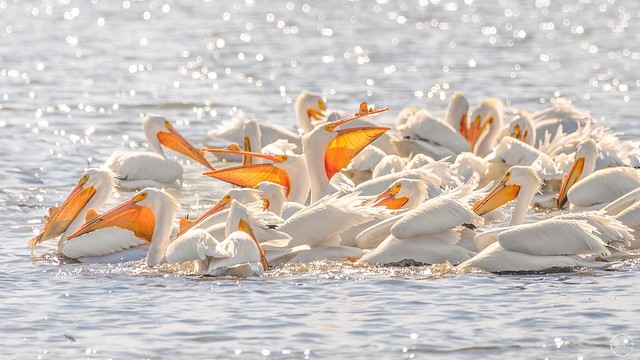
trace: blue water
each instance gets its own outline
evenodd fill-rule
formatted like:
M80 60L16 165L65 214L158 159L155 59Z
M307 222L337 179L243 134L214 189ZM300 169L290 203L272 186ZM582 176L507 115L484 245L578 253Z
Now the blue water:
M180 269L146 269L142 264L108 265L57 265L52 246L37 249L35 262L25 242L41 227L46 208L62 201L86 166L99 166L115 149L144 147L139 116L149 112L165 115L185 137L200 143L207 141L206 133L240 109L261 119L293 128L293 100L304 89L323 93L331 108L354 109L362 101L392 108L389 122L404 105L422 106L442 115L453 91L463 91L473 105L485 97L500 97L511 109L540 110L557 101L569 100L627 138L638 139L640 131L636 106L640 76L638 44L640 4L633 1L580 1L565 3L544 1L310 1L306 2L122 1L0 1L0 131L4 148L0 155L0 293L0 358L172 358L192 356L199 358L345 358L614 358L610 343L615 335L626 334L640 344L638 262L619 264L614 271L584 271L566 274L519 276L460 274L446 267L396 269L324 263L275 269L262 278L242 280L192 277ZM229 187L202 176L199 166L185 162L185 191L174 194L182 205L182 213L198 213ZM125 193L109 201L113 205L129 195Z

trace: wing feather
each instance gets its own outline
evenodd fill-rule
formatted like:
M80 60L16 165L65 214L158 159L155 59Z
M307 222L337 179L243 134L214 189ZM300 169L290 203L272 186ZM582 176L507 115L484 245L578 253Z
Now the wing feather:
M501 247L510 251L532 255L541 256L590 254L610 254L604 244L594 233L597 229L583 220L562 220L548 219L536 223L516 226L502 232L498 236L498 241Z
M408 212L391 228L391 234L395 237L399 239L440 232L454 228L463 224L472 224L478 227L483 224L484 220L470 210L459 201L449 197L444 196L432 199L425 202L415 209Z

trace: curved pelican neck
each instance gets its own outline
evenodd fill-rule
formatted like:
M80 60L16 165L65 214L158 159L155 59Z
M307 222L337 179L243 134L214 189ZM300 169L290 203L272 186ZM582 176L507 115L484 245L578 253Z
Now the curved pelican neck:
M306 134L302 139L303 151L305 155L306 165L311 191L311 203L316 202L325 195L330 179L327 179L324 161L324 150L333 138L332 134L324 130L322 126L318 126L312 131Z
M175 215L176 211L173 207L168 204L161 204L167 206L156 206L152 208L155 218L155 224L151 244L149 248L146 261L148 266L156 266L166 262L164 256L166 249L169 245L173 219Z
M160 155L164 158L166 158L166 155L163 150L158 137L158 132L153 122L149 119L145 118L143 121L143 128L148 145L151 151Z
M520 190L516 199L516 204L514 209L512 215L509 226L519 225L524 223L525 217L535 195L538 190L538 184L527 183L522 185Z

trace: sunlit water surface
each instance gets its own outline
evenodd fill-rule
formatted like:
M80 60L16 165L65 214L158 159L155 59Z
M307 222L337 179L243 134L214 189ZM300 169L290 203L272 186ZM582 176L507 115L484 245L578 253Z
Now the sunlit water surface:
M47 208L62 201L85 167L98 166L116 149L142 150L145 145L140 125L141 113L164 114L189 139L204 144L208 132L240 109L259 118L293 128L292 102L303 88L324 93L332 108L353 109L363 100L394 109L387 122L405 105L427 106L434 114L443 114L452 91L463 91L474 104L487 95L502 98L510 109L540 110L559 100L569 100L628 138L637 139L640 132L636 104L640 82L638 43L640 4L634 1L408 1L211 2L207 1L0 1L0 131L2 135L0 207L0 293L0 358L174 358L182 356L256 358L381 357L394 358L612 358L611 337L625 333L640 344L640 268L636 261L618 265L614 271L581 271L565 274L514 276L460 274L448 266L417 268L361 267L346 263L324 263L273 269L263 278L240 280L196 277L179 268L146 269L141 263L118 265L57 265L51 245L40 248L33 259L25 242L40 228ZM182 214L198 213L229 187L200 175L202 168L186 162L185 191L172 193L182 203ZM109 201L110 206L131 195L125 193ZM640 356L640 345L631 357Z

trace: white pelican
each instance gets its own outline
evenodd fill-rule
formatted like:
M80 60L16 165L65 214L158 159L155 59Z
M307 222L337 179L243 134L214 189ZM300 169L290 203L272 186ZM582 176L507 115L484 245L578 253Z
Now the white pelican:
M479 107L473 110L470 118L472 122L467 137L470 143L472 151L480 156L485 156L492 151L498 136L501 130L503 121L503 104L499 99L491 98L487 98L482 101Z
M477 214L482 215L516 199L515 205L509 227L491 230L476 236L475 241L478 249L482 251L476 256L460 265L461 268L475 267L492 272L517 271L541 271L553 268L580 267L606 267L611 265L597 260L600 255L610 255L607 244L626 243L633 239L628 229L621 223L609 217L594 213L581 217L577 216L561 217L544 220L533 224L522 224L528 208L541 183L535 169L525 166L514 166L507 172L502 180L486 197L475 204L473 209Z
M373 250L362 257L358 262L383 264L397 263L407 259L426 264L434 264L447 262L458 264L472 257L475 253L455 244L460 240L460 232L452 229L464 226L477 227L483 225L483 219L469 210L466 206L450 196L440 196L425 202L414 209L390 219L386 222L395 222L390 229L390 235ZM367 230L359 236L366 236L366 232L375 231L375 227L383 227L387 225L383 222ZM362 243L362 239L356 238L357 243Z
M224 241L218 241L203 230L194 230L179 237L169 245L165 252L165 262L170 263L182 263L195 261L197 271L202 274L217 275L259 276L269 268L266 252L259 243L251 225L250 216L246 208L236 200L231 200L230 209L225 228L225 237Z
M256 240L247 218L241 214L231 218L229 224L246 233L246 236L233 231L223 242L218 242L202 230L196 230L185 233L170 244L170 236L173 218L178 209L178 205L172 197L163 191L150 188L146 188L135 195L129 200L90 220L68 237L64 250L65 255L75 258L105 256L135 247L139 247L140 243L133 243L120 237L103 238L98 241L90 241L86 236L108 228L118 228L133 233L140 242L148 244L146 262L148 266L156 266L167 262L174 263L201 260L208 260L208 270L248 263L261 263L265 271L268 267L264 251ZM251 242L252 248L246 245Z
M426 109L406 108L401 111L396 121L396 130L400 138L392 140L399 153L404 156L421 153L437 159L453 156L470 149L470 144L464 136L467 129L467 115L469 104L465 97L461 93L455 92L450 101L446 121L433 117Z
M140 259L141 255L146 255L146 261L149 266L155 266L161 263L164 256L164 252L170 241L173 219L178 210L179 206L171 196L163 191L150 188L145 188L130 199L98 216L92 218L65 239L65 243L62 252L65 256L76 259L109 257L115 254L132 249L140 251L134 253L137 257L126 259L124 261ZM106 236L98 236L104 232Z
M74 188L60 206L50 208L45 218L45 225L39 234L28 242L32 250L35 246L43 241L60 237L57 248L60 253L65 245L65 240L67 236L77 230L84 222L86 217L93 217L97 208L98 209L106 202L114 187L113 173L105 169L96 169L92 168L85 171Z
M180 135L164 117L147 115L142 121L144 131L150 151L138 152L114 152L104 165L116 173L119 187L129 190L142 188L146 186L180 188L183 174L183 167L177 162L166 157L161 145L163 145L192 159L208 168L213 169L200 150L196 148Z
M303 137L304 158L300 160L306 161L307 177L305 177L305 171L298 168L294 169L284 167L286 156L279 164L275 159L273 164L266 164L243 166L222 169L205 173L207 175L242 187L253 187L263 181L270 181L281 185L289 189L287 200L305 204L307 193L300 190L294 190L294 184L303 182L306 186L300 186L299 189L311 187L311 202L315 202L326 194L327 189L330 179L346 165L356 155L365 147L388 129L384 127L351 128L336 130L336 128L361 117L381 112L389 109L375 110L369 109L366 103L363 103L356 115L333 122L318 126L312 131ZM288 159L294 157L289 155Z
M382 206L397 213L401 213L415 208L424 202L428 197L428 191L425 183L420 180L403 178L395 182L376 197L372 197L363 204L369 206ZM350 242L363 249L372 249L376 247L389 235L389 231L391 227L395 222L385 222L386 228L377 226L375 236L370 233L366 236L360 236L365 230L391 217L390 214L381 219L376 219L351 229L341 235L343 244Z
M580 210L591 209L599 209L640 186L640 170L624 167L602 169L594 172L597 154L596 143L592 140L588 140L581 143L577 148L573 165L564 178L558 196L557 207L562 208L567 201L571 203L572 209Z

